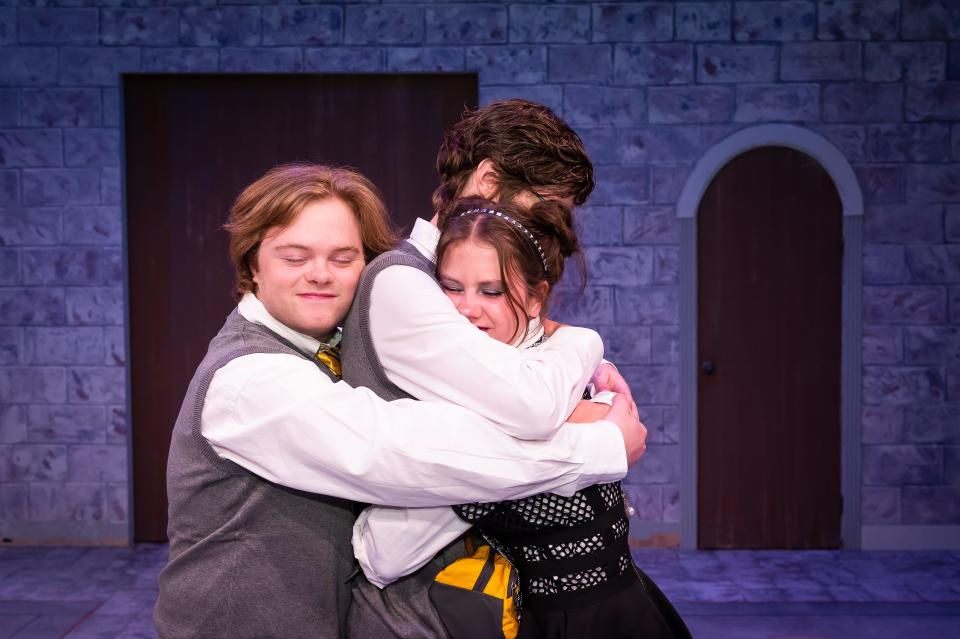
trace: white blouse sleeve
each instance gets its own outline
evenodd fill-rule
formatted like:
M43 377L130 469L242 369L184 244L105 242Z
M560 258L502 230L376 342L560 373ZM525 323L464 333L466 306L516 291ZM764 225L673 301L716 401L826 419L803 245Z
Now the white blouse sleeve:
M576 406L588 381L600 363L603 353L602 341L597 333L589 329L570 327L559 329L542 347L520 350L495 340L473 326L461 315L432 278L415 267L393 266L384 269L375 278L370 297L370 330L377 354L390 380L409 394L422 400L444 400L464 407L494 422L506 433L522 439L549 439Z

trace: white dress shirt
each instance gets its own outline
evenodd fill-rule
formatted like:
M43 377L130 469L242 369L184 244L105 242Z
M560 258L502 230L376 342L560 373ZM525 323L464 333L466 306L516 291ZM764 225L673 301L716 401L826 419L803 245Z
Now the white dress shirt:
M546 439L553 435L575 407L587 382L601 361L603 345L597 333L586 328L568 327L557 330L544 347L531 350L521 350L493 339L475 327L459 313L431 276L415 268L406 266L392 266L381 271L375 279L370 295L369 321L371 337L388 379L409 394L421 400L441 400L458 404L497 423L508 433L522 439ZM418 217L408 241L432 262L440 232L434 226Z
M488 421L451 403L405 400L386 402L366 388L352 388L344 382L333 383L311 360L288 354L252 354L236 358L217 371L206 394L201 416L201 432L219 455L268 480L300 490L372 503L413 506L434 506L474 500L507 499L548 490L569 492L599 481L615 481L626 473L624 457L610 454L623 444L617 427L564 429L549 441L521 441L507 435ZM237 308L244 319L264 325L312 356L320 342L286 327L271 316L256 297L248 293Z
M415 268L397 266L384 269L376 278L371 293L369 314L372 339L388 378L399 387L419 399L448 400L467 407L499 423L505 431L519 438L542 438L578 425L572 423L559 428L581 397L582 391L600 361L600 353L585 353L577 350L575 341L597 335L588 329L566 327L558 330L542 347L524 349L542 336L543 330L538 320L531 323L524 344L510 345L496 341L477 329L457 311L432 278ZM371 507L363 510L354 528L353 550L367 578L379 588L425 565L438 552L469 528L450 508L407 508ZM433 262L440 232L432 225L418 218L408 241ZM627 468L621 440L621 449L608 451ZM587 427L617 428L603 420ZM463 446L473 446L466 438Z

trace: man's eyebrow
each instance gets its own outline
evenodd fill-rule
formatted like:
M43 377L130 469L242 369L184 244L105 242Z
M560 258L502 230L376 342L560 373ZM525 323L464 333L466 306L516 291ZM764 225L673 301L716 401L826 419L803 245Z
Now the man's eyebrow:
M339 247L332 249L331 253L347 253L347 252L356 254L360 253L360 249L355 246L342 246L344 247Z
M276 250L286 250L291 249L295 250L310 251L310 248L304 245L297 244L293 243L287 243L289 244L279 245L273 248Z

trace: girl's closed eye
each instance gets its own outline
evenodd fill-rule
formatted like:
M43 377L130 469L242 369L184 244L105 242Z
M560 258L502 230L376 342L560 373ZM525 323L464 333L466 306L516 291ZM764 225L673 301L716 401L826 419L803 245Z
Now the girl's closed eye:
M449 292L454 293L458 293L463 292L463 288L459 285L441 280L439 281L440 285L443 290Z
M510 343L518 337L527 323L527 316L518 312L508 301L508 292L525 300L524 288L521 282L510 283L504 281L497 249L490 243L469 238L450 245L441 260L438 280L443 291L451 299L458 311L491 337L505 343Z

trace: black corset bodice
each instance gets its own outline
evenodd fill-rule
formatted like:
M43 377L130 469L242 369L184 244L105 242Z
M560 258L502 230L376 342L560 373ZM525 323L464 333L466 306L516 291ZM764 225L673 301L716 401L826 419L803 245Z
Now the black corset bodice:
M461 518L477 527L486 539L512 563L519 575L524 602L562 605L573 596L580 597L588 593L601 595L635 580L637 576L627 542L628 525L623 493L618 482L591 486L567 498L546 492L520 500L462 505L453 507Z

